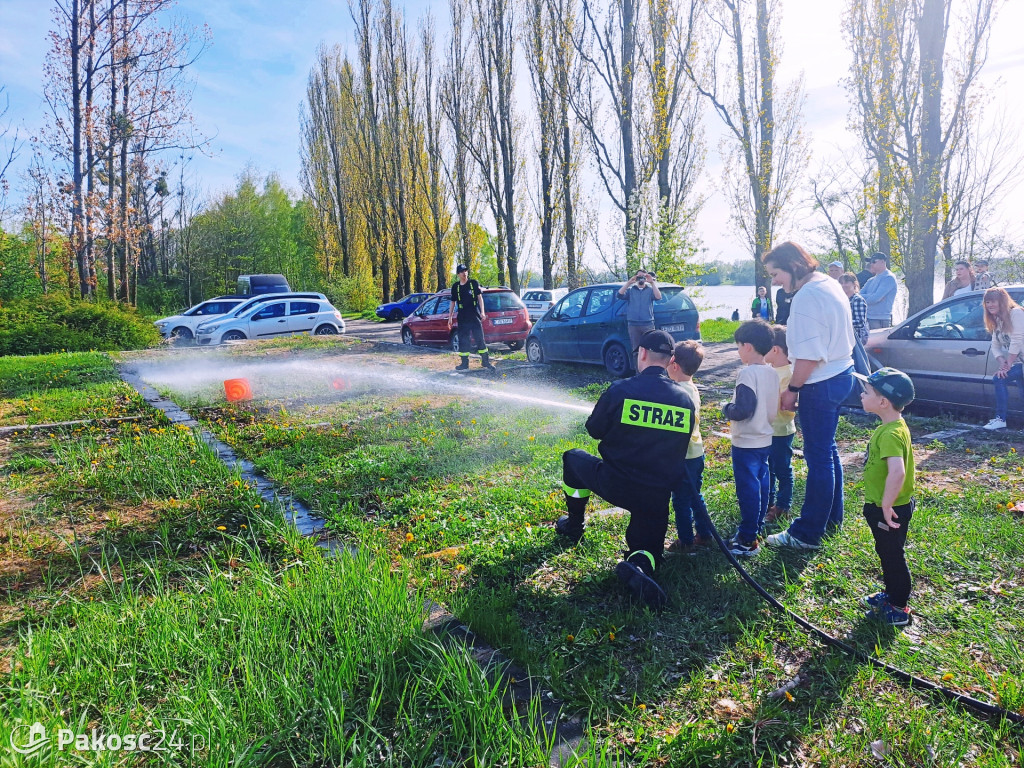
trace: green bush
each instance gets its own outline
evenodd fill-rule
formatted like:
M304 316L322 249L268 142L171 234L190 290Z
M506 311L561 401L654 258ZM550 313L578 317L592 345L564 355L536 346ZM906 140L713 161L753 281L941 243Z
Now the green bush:
M146 348L160 342L160 334L153 325L133 308L111 303L74 302L64 297L51 295L16 301L0 306L0 356L13 355L46 354L63 351L107 351Z

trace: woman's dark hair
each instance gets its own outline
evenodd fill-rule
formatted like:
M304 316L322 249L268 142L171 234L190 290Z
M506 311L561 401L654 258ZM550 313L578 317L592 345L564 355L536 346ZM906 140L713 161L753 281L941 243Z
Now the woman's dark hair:
M762 257L761 261L766 266L770 263L780 270L787 272L792 275L795 280L799 280L818 268L819 262L802 247L791 241L786 241L776 246Z

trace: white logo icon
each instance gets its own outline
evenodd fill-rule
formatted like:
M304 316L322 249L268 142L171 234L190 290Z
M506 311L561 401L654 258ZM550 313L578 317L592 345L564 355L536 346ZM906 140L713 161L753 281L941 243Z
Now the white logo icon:
M11 733L10 740L12 749L21 754L30 756L35 754L51 741L47 736L45 727L40 722L35 722L31 726L23 725L16 726ZM18 738L19 731L23 733L24 729L28 729L27 742L21 743L21 738Z

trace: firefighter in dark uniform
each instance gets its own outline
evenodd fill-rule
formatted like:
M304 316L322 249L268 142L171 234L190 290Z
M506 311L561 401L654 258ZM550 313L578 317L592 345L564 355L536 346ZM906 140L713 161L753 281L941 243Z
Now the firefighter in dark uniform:
M470 349L475 349L481 356L482 368L496 370L489 360L489 354L484 339L482 323L486 316L481 288L477 281L468 278L468 267L460 263L457 267L458 281L453 284L451 291L451 302L448 320L448 326L451 330L453 317L457 308L459 353L461 360L455 370L468 370Z
M600 398L585 425L590 435L599 441L600 459L578 448L563 453L563 486L568 514L557 521L556 530L560 535L579 542L584 532L584 512L592 492L631 513L626 535L625 559L616 566L616 574L634 596L652 609L660 609L667 603L667 595L652 577L662 561L672 485L686 474L684 459L695 421L694 404L686 392L672 381L665 371L674 350L674 339L663 330L648 330L639 340L637 376L613 383Z

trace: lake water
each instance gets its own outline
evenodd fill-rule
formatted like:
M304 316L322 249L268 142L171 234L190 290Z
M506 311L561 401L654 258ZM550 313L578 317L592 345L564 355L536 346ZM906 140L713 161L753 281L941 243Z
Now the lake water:
M686 293L698 307L701 319L729 318L735 309L739 309L741 320L750 319L750 306L756 295L756 288L752 285L721 285L717 286L687 286ZM905 285L900 281L900 288L893 310L894 322L901 322L906 318L908 303ZM937 301L942 295L944 284L937 280L934 296ZM773 286L770 294L773 301L778 288Z

